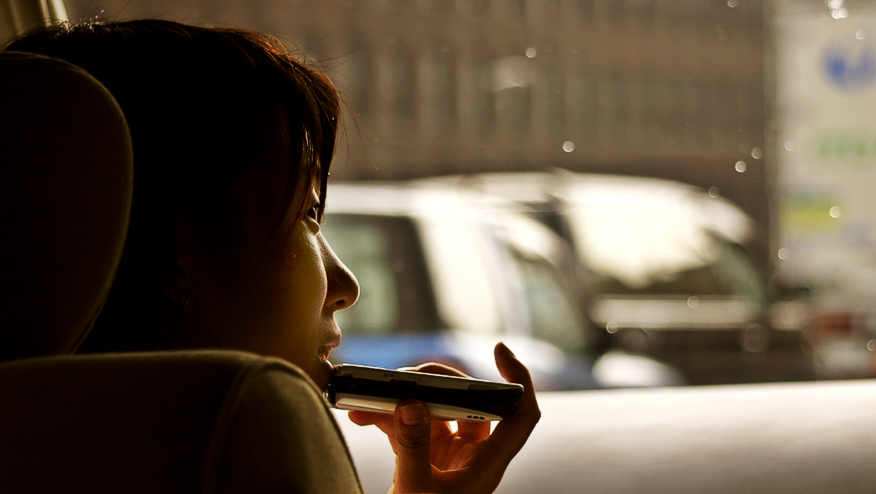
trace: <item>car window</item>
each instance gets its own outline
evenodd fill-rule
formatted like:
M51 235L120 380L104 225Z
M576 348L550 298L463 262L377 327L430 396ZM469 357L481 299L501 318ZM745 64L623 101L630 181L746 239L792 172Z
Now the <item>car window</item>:
M683 201L684 194L672 189L666 191L655 188L642 187L638 190L621 195L615 190L595 186L588 189L581 188L575 192L588 194L586 199L569 208L569 217L579 256L584 264L597 274L617 281L631 290L644 290L649 286L669 283L677 279L678 274L706 267L717 257L719 249L713 236L700 226L696 212Z
M370 215L334 214L328 213L322 228L323 234L337 255L356 275L361 287L360 298L352 308L336 313L335 317L345 333L352 335L375 335L406 331L420 331L442 327L436 315L434 298L428 282L422 254L415 228L408 218Z
M740 246L715 239L715 257L707 265L694 268L666 272L659 276L651 277L646 284L631 286L616 278L604 277L597 282L597 291L603 294L636 295L721 296L737 297L757 307L761 307L766 301L767 296L765 285L748 253Z
M749 254L743 247L735 244L725 244L718 258L711 267L720 288L721 294L733 295L753 304L763 307L768 301L768 296L764 282Z
M496 253L491 251L488 235L482 226L468 214L459 214L448 211L435 211L430 216L418 218L417 224L420 231L430 276L433 280L440 316L451 328L479 334L500 334L509 322L508 315L502 311L503 287L496 284L497 262Z
M551 343L569 352L582 354L586 349L586 336L584 319L569 298L569 292L557 276L556 268L543 260L529 258L514 250L511 255L520 273L522 289L528 311L529 321L533 336Z

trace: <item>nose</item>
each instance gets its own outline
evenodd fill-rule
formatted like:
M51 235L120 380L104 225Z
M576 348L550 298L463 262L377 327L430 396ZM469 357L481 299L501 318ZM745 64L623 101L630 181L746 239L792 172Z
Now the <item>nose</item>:
M359 283L355 276L337 256L331 248L327 241L320 235L320 243L327 280L327 290L325 306L333 312L351 307L357 301L359 294Z

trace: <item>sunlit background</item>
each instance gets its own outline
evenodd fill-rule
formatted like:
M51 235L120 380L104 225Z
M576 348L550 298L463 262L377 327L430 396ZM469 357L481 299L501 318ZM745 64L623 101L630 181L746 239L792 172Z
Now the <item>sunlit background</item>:
M876 234L876 122L876 2L832 0L153 0L67 0L70 20L157 18L243 27L279 35L329 74L349 105L342 148L333 168L325 235L363 284L360 304L339 316L346 337L334 360L398 367L426 359L445 361L482 377L496 377L488 347L500 339L515 343L543 389L678 385L868 377L876 374Z

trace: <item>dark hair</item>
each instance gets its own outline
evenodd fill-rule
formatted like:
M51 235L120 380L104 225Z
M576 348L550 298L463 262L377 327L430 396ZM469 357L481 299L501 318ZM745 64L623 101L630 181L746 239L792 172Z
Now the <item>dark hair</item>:
M167 282L173 278L175 219L180 212L187 214L215 240L216 248L234 260L237 249L234 215L238 214L228 194L233 175L245 166L265 141L265 134L286 128L293 155L276 226L290 213L299 218L305 214L305 194L295 194L320 183L320 204L324 204L326 181L334 150L340 115L340 96L328 78L294 58L277 38L241 29L196 26L161 20L140 20L123 22L93 22L50 27L15 40L5 49L35 53L63 59L85 69L109 89L120 105L131 131L135 161L134 196L129 234L119 270L104 309L83 349L91 351L153 349L161 346L149 314L167 302ZM277 122L278 113L284 115L286 122Z

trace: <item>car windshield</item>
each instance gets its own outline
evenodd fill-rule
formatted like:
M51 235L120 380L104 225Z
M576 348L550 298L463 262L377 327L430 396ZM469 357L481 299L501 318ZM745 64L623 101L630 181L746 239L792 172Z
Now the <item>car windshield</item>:
M740 298L760 307L768 302L766 286L747 252L740 246L715 239L714 254L703 258L699 267L668 269L642 278L648 279L645 283L628 284L617 278L605 276L597 280L599 293L606 294L638 296L719 296Z

